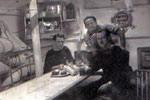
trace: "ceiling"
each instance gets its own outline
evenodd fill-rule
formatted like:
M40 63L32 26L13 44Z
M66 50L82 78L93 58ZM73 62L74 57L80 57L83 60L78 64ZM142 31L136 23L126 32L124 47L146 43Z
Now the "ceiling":
M13 8L14 9L25 5L30 3L31 0L0 0L0 9L12 9ZM61 1L59 0L37 0L37 2L50 1Z
M31 0L0 0L0 9L4 8L5 9L17 8L25 5L29 3ZM95 2L93 1L97 2L96 1L100 4L102 4L103 7L110 5L110 2L111 0L85 0L86 1L90 1ZM134 4L145 4L150 2L150 0L132 0ZM55 0L37 0L38 2L45 1L57 1ZM123 1L121 0L113 0L111 1Z
M6 9L17 8L27 4L31 1L29 0L0 0L0 9Z

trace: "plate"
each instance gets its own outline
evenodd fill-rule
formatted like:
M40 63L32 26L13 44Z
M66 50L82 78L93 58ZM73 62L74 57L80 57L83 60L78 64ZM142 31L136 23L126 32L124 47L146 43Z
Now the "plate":
M70 74L70 73L64 70L57 70L59 69L52 71L51 77L63 77L71 75Z

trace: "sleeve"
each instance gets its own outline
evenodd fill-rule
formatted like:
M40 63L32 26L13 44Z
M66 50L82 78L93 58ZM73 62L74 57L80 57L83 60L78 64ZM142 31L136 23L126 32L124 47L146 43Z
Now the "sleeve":
M89 48L91 45L91 43L87 35L88 34L86 34L82 35L82 37L80 39L80 41L78 41L78 45L77 46L79 47L77 47L80 52L81 48L81 47L84 42Z
M113 51L112 51L115 63L119 66L121 66L119 68L123 71L129 71L127 70L129 66L129 52L126 50L122 50L120 47L116 46L114 48L113 46Z
M52 66L50 60L51 58L50 55L49 51L46 55L44 67L44 73L46 73L50 71L51 71Z
M73 62L74 64L74 60L70 51L68 47L65 46L65 53L66 51L65 55L66 53L66 58L69 62Z
M87 33L84 37L84 40L85 42L88 47L92 47L92 44L88 35Z
M117 33L119 29L119 27L115 27L111 25L105 25L104 28L111 33L115 35L119 34Z
M93 73L97 72L100 68L98 61L98 60L97 56L93 56L91 60L90 59L90 63L91 73Z

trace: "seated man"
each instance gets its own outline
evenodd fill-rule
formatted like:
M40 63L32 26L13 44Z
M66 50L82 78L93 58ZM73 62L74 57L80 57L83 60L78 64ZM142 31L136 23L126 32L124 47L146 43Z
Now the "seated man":
M52 67L60 64L66 64L68 62L73 62L73 58L69 49L67 48L69 47L64 46L64 35L60 34L56 34L53 38L53 39L55 42L52 49L48 51L46 55L44 69L44 73L46 73L50 71L52 71Z
M97 34L96 37L96 41L97 41L95 45L96 50L94 54L95 54L90 62L91 72L95 72L101 68L102 68L103 72L102 78L94 82L89 84L85 89L86 92L91 92L87 95L91 94L89 95L92 97L88 97L91 99L88 100L92 100L96 94L99 87L108 82L111 81L118 90L119 92L120 90L121 94L126 94L130 86L130 77L132 70L132 69L129 65L129 52L125 50L122 50L119 46L115 46L112 42L109 42L109 38L106 36L108 36L106 32L105 31L101 31L103 32Z

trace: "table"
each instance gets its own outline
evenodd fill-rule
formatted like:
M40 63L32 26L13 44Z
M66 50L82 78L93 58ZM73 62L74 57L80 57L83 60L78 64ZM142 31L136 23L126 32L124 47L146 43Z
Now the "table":
M51 75L51 73L48 73L44 75L40 77L39 77L27 82L21 84L15 87L13 87L7 90L0 92L0 100L51 100L56 97L58 96L70 88L82 81L86 79L89 76L82 76L78 75L74 76L59 77L60 78L56 77L50 77Z

